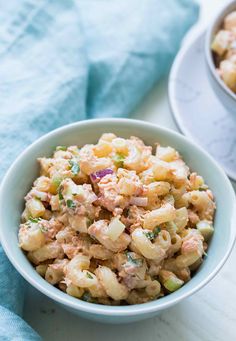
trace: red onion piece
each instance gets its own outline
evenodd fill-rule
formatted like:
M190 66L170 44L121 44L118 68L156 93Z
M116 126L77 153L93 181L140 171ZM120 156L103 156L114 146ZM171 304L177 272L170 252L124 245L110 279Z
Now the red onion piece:
M100 179L109 174L113 174L113 170L109 168L105 169L90 174L90 177L93 182L98 182Z
M143 207L147 206L148 202L148 198L146 197L131 197L130 202L130 204L138 206L142 206Z

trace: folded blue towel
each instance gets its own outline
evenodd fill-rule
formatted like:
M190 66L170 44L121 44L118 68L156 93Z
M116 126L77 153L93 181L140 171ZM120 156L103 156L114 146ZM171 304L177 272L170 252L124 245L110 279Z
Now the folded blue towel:
M10 164L25 147L41 135L64 124L87 118L105 116L123 117L132 111L159 78L166 73L186 31L196 21L198 14L198 7L194 1L186 0L145 0L141 1L131 0L79 0L41 0L11 0L0 3L0 120L1 176L6 171ZM22 313L23 299L23 280L10 265L1 249L0 252L0 340L40 340L39 336L19 317Z

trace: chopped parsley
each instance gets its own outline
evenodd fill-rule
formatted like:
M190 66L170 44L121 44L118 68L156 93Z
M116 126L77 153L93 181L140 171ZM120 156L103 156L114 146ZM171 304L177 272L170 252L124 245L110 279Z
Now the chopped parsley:
M67 207L72 209L76 208L76 205L74 201L70 199L69 198L66 202Z
M155 227L153 231L144 232L144 235L150 240L152 240L156 238L159 233L160 233L161 229L160 227Z
M94 303L95 301L91 296L89 292L85 292L81 297L82 300L87 302Z
M56 149L56 151L66 151L67 149L67 147L65 146L57 146Z
M92 279L93 279L92 275L88 272L86 274L87 278Z
M205 191L209 188L208 187L204 185L200 187L197 189L200 191Z
M115 154L112 158L116 166L116 167L120 168L118 167L123 167L124 165L124 163L126 156L120 153L116 153L118 154Z
M73 175L77 175L79 173L80 169L80 167L77 161L73 160L69 160L69 163L71 167L71 172L72 170Z
M37 218L29 217L29 221L33 223L38 223L41 219L42 218Z
M41 227L39 227L42 233L43 232L44 233L48 231L49 230L45 227L41 225L39 226Z
M161 228L158 226L154 228L153 232L155 235L156 236L161 232Z
M143 260L139 258L140 259L133 258L130 252L127 251L126 254L128 261L129 262L135 264L137 266L142 266L143 262Z
M62 189L60 186L58 189L58 194L60 202L61 201L64 199L62 193Z
M153 240L155 237L154 233L150 231L151 232L144 232L144 234L149 240Z

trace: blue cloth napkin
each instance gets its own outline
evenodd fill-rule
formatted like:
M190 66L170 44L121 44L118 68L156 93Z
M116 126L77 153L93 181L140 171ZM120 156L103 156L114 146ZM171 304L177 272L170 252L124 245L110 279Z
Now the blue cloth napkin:
M129 114L148 92L157 80L166 73L185 33L198 17L198 7L193 0L116 0L112 1L108 0L14 0L8 1L0 0L0 123L1 177L16 156L28 145L41 135L64 124L87 118L106 116L122 117ZM0 340L40 340L39 336L21 319L23 303L23 280L12 267L0 247Z

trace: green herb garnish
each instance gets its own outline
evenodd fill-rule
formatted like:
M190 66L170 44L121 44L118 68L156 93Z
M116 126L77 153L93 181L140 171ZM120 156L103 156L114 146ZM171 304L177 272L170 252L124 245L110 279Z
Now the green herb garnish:
M91 296L89 292L85 292L81 297L82 300L87 302L94 303L95 301Z
M76 208L76 205L74 201L70 199L69 198L66 202L67 207L72 209Z
M69 165L70 163L72 173L75 175L77 175L79 173L80 169L80 167L77 161L73 160L69 160Z
M92 275L88 272L86 274L87 278L92 279L93 279Z
M155 236L155 237L161 232L161 228L158 226L154 228L153 232Z
M42 218L37 218L29 217L29 221L33 223L38 223L41 219Z
M49 230L45 227L40 225L39 227L42 233L43 232L44 233L48 231Z
M149 240L153 240L155 237L154 233L150 231L151 232L144 232L144 234Z
M142 266L143 262L143 260L141 259L137 259L133 258L130 252L126 252L126 255L129 262L135 264L137 266Z
M60 151L61 150L62 151L66 151L67 149L67 147L65 146L57 146L56 149L56 151Z
M150 240L152 240L156 238L159 233L160 233L161 229L160 227L155 227L153 231L144 232L144 235Z
M126 156L120 153L115 154L112 158L112 161L113 159L115 165L119 168L119 167L123 167L124 165L124 163Z
M58 189L58 194L60 202L61 201L64 199L62 193L62 189L60 186Z

